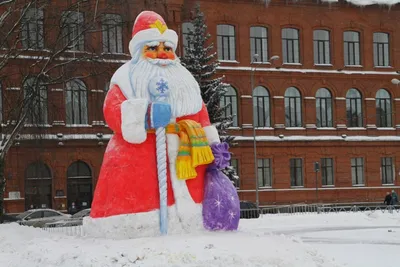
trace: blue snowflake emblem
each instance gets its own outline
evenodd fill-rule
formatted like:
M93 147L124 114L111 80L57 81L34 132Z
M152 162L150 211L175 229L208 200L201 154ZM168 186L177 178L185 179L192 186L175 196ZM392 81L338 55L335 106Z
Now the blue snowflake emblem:
M162 94L163 94L169 89L168 84L167 80L166 82L162 77L160 81L156 83L157 86L156 90L160 92Z

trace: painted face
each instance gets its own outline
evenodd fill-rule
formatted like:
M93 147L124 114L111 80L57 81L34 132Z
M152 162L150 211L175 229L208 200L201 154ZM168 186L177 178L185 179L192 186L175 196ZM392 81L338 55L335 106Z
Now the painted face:
M160 44L150 45L146 45L144 48L143 53L146 58L155 59L167 59L174 60L175 58L175 54L172 48L168 46L163 42L158 43Z

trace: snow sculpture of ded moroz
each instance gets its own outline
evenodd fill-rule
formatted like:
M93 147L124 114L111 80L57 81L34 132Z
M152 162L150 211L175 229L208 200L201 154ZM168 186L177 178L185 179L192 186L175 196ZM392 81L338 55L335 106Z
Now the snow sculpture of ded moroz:
M227 144L221 143L216 129L210 122L206 107L202 100L198 83L187 69L183 67L175 53L179 39L175 31L169 29L161 16L153 11L143 11L136 19L129 45L129 49L132 59L117 70L111 79L110 88L103 107L105 120L114 133L107 146L95 192L90 216L84 219L84 230L87 235L120 238L125 238L157 235L161 233L183 233L201 229L214 230L237 230L240 214L238 195L232 184L220 170L228 165L230 157Z

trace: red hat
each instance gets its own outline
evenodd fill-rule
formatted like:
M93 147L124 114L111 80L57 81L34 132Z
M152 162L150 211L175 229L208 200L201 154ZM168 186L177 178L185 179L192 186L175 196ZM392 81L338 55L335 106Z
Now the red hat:
M129 49L132 56L139 48L141 51L141 46L146 45L146 43L150 43L156 41L167 42L175 50L177 46L178 42L178 37L175 31L168 29L168 28L163 18L158 14L152 11L142 11L137 17L134 24L132 31L132 38L129 45Z

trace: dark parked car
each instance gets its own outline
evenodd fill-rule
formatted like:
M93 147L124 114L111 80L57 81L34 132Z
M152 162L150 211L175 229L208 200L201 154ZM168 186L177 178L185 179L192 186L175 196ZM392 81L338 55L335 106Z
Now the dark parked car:
M241 201L240 204L240 218L246 218L244 219L255 218L259 218L260 214L260 212L259 210L254 203L245 201Z
M4 215L0 218L0 224L1 222L6 223L17 222L19 219L17 217L10 215L6 214L2 214Z

